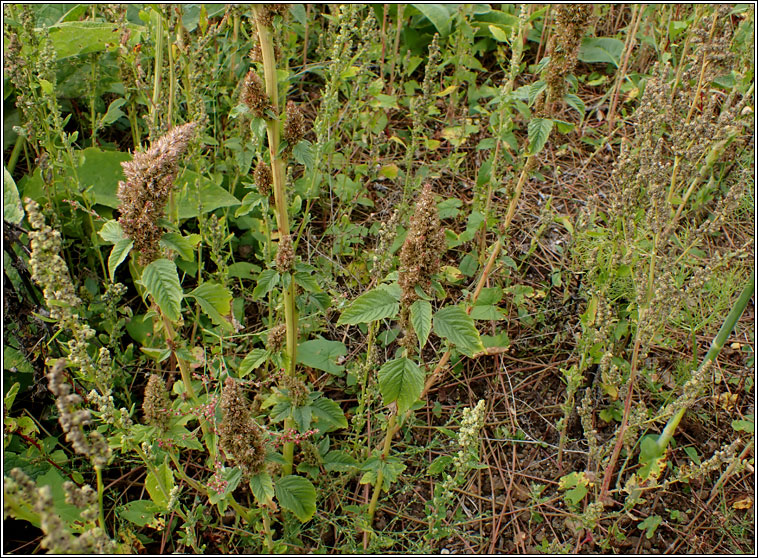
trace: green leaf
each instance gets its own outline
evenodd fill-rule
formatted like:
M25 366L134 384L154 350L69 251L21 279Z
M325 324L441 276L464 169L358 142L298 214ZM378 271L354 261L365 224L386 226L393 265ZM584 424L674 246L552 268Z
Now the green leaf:
M208 281L202 284L186 295L195 298L205 313L210 317L214 324L231 327L231 325L226 317L231 314L231 302L233 297L231 291L222 285Z
M310 141L303 139L294 146L292 153L295 160L309 170L313 168L315 160L314 159L313 147Z
M496 25L490 24L487 27L495 40L499 42L508 43L508 38L504 30L500 27Z
M316 490L310 481L303 477L292 475L288 475L279 479L276 483L275 492L277 500L280 506L293 512L298 519L302 522L306 522L315 514L316 508Z
M332 400L324 396L315 400L311 406L312 413L316 418L316 426L322 434L341 428L348 428L348 423L340 406Z
M211 488L209 491L209 502L211 505L215 505L224 500L227 496L235 491L239 484L242 478L242 470L238 467L222 467L214 471L216 475L221 481L226 481L225 483L221 482L224 488L222 492L217 492Z
M324 457L323 461L324 469L329 472L347 472L351 471L357 467L357 463L355 459L344 451L338 450L331 451Z
M387 492L392 484L398 479L400 474L407 468L397 457L390 456L385 459L375 455L373 455L361 466L361 470L365 472L358 483L363 484L375 484L377 479L378 472L381 471L384 478L382 489Z
M416 402L420 396L424 385L425 373L417 364L408 358L403 357L386 362L378 372L378 381L385 406L397 401L399 415L405 412Z
M272 478L267 472L262 472L250 477L249 484L252 492L256 500L260 505L264 505L273 499L275 493Z
M542 150L548 139L553 126L553 121L549 119L533 118L528 124L529 154L532 155L536 155Z
M254 349L247 354L240 364L238 370L238 377L243 378L249 374L253 370L257 368L267 360L270 355L268 351L263 349Z
M293 275L295 282L305 290L309 292L320 292L321 288L313 274L305 272L295 272Z
M188 236L184 236L176 232L167 232L162 237L159 242L161 246L178 253L182 259L190 262L194 260L194 249L202 238L197 234L192 234Z
M11 387L6 394L4 399L5 413L9 412L12 406L20 387L20 383L16 382Z
M111 282L115 282L115 272L118 267L126 258L130 252L133 246L133 241L128 238L124 238L117 241L112 249L108 259L108 269Z
M428 471L430 475L434 475L438 474L442 472L451 464L453 460L452 456L448 455L440 455L432 461L429 467Z
M430 20L439 33L441 38L447 37L450 33L451 16L457 11L457 5L433 4L410 4Z
M399 311L399 301L386 290L382 288L377 288L363 294L351 302L348 306L342 313L338 321L337 325L355 325L361 323L369 323L373 321L394 317Z
M618 39L606 37L597 37L593 38L586 38L582 40L582 44L577 55L579 60L586 63L611 63L618 68L624 46L624 42Z
M124 519L141 527L143 527L153 522L157 513L161 511L159 507L154 504L152 500L134 500L118 508L118 517Z
M119 108L128 102L122 98L118 98L111 102L107 110L105 115L101 118L101 126L107 126L111 124L126 114Z
M153 471L148 472L145 482L145 488L148 492L152 500L160 510L167 510L168 508L170 493L174 486L174 479L172 470L163 462L156 470L157 476Z
M539 80L529 85L527 90L528 94L528 102L529 106L533 105L538 96L547 88L547 82L543 80Z
M472 318L461 308L457 306L449 306L440 310L435 314L433 322L434 326L434 330L437 335L446 339L451 343L460 351L467 356L472 357L478 352L484 350L478 331L477 331Z
M143 270L141 281L148 293L158 305L165 316L172 321L178 321L181 316L181 303L183 294L176 266L172 261L162 258L149 263Z
M3 191L3 219L13 224L18 224L23 220L24 212L16 184L11 175L4 166Z
M266 269L260 273L257 279L257 284L252 294L254 300L259 299L271 291L279 283L280 275L276 270L270 269Z
M48 28L49 37L52 43L57 60L70 57L96 52L102 52L119 43L122 30L110 23L104 22L82 21L72 21L59 23ZM129 44L136 44L140 39L142 27L130 23L125 25L129 31Z
M653 537L656 530L662 521L662 517L658 515L653 515L648 517L643 521L638 524L638 530L645 530L645 537L650 540Z
M417 300L411 305L410 312L410 316L411 324L418 338L419 344L419 350L422 350L426 343L431 332L432 306L427 300Z
M106 243L115 244L120 241L127 238L119 222L114 219L112 219L105 222L98 233L98 234Z
M566 104L578 112L581 118L583 118L586 111L586 107L584 103L581 98L574 94L566 94L563 98Z
M297 363L333 374L339 375L343 372L344 366L335 362L342 356L347 355L347 349L343 342L335 341L331 341L324 339L313 339L299 344L297 351Z

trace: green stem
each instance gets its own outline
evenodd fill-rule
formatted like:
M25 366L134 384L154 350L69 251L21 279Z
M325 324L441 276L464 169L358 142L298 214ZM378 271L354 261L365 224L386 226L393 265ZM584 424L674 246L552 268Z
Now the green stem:
M372 525L379 496L382 490L383 484L383 469L378 469L376 481L374 487L374 491L368 509L368 521L369 525ZM389 434L395 432L395 425L397 416L394 411L389 419L387 426L387 436L385 436L384 444L381 455L381 460L385 461L389 455L391 449L392 435Z
M722 349L733 329L747 306L755 291L755 273L753 271L748 282L734 305L725 319L719 331L713 340L709 349L702 361L695 376L703 373L705 368L711 364L716 358ZM660 452L663 453L667 447L675 431L689 406L685 404L677 413L670 418L656 443Z
M23 147L25 139L22 135L17 135L15 143L6 168L11 175L14 170Z
M98 497L98 524L101 529L107 534L104 513L104 506L103 502L104 496L104 488L102 476L102 468L99 466L95 466L96 477L96 481Z
M160 93L163 59L163 26L162 17L160 13L156 11L152 14L155 19L155 57L154 80L154 85L151 110L151 117L154 129L157 127L158 109L160 98Z

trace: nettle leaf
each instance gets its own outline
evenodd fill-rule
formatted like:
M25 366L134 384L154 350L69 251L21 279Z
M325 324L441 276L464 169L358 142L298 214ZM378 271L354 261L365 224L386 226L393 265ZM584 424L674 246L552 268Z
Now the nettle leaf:
M434 326L434 330L436 334L452 343L457 349L467 356L472 357L478 352L484 350L483 345L478 332L471 317L461 308L457 306L449 306L440 310L435 314L433 322Z
M272 478L268 473L264 471L250 477L249 485L256 500L260 505L265 505L273 498L275 493Z
M417 364L408 358L403 357L386 362L381 368L378 373L379 388L386 406L395 401L398 407L398 413L401 414L408 410L412 404L416 402L420 396L424 385L425 373Z
M187 237L175 232L167 232L162 237L159 242L161 246L170 250L177 252L182 259L188 261L194 261L194 249L202 238L197 234L192 234Z
M410 320L419 342L419 350L422 350L427 341L431 331L432 311L432 306L427 300L417 300L411 305L410 312Z
M110 244L115 244L119 241L127 238L121 226L117 220L112 219L105 222L98 233L99 236L106 242Z
M355 325L361 323L369 323L373 321L394 317L399 312L399 301L388 291L380 287L367 292L361 295L350 303L347 308L343 311L338 321L337 325Z
M586 111L586 107L584 103L581 98L574 94L566 94L563 98L567 105L577 111L582 118L584 117Z
M195 298L205 313L210 317L214 324L232 327L226 316L231 313L232 292L229 289L219 284L213 282L207 281L186 295Z
M172 321L178 321L181 316L181 303L183 294L176 266L172 261L162 258L149 263L143 270L141 281L148 293L158 305L165 316Z
M313 339L299 344L297 351L297 363L333 374L338 375L344 371L344 366L336 363L339 358L347 354L347 348L342 342L323 339Z
M280 274L276 270L270 269L266 269L259 274L256 287L253 291L253 298L258 299L270 292L279 282L280 278Z
M296 144L293 148L292 153L296 161L304 166L308 170L313 168L315 160L313 151L313 147L310 141L303 139Z
M128 238L123 238L116 242L111 251L108 261L108 269L111 282L115 282L115 272L118 267L126 258L130 252L133 246L133 241Z
M241 362L238 369L238 374L239 378L243 378L249 374L253 370L260 366L268 359L270 355L268 351L263 349L253 349Z
M161 510L167 510L171 491L174 487L174 479L172 470L164 463L156 469L157 476L154 472L148 472L145 482L145 487L153 502Z
M528 91L528 98L527 96L529 106L533 105L537 98L547 87L547 82L543 80L538 80L528 86L527 93Z
M316 491L312 483L307 479L303 477L292 475L288 475L281 478L276 482L275 491L276 497L280 506L294 513L297 518L302 522L306 522L315 514L316 508Z
M316 418L316 425L321 433L325 433L342 428L348 428L348 423L341 408L337 403L330 399L322 396L317 399L312 403L311 408L312 413Z
M548 139L553 126L553 122L551 119L533 118L528 124L529 154L532 155L536 155L542 150Z

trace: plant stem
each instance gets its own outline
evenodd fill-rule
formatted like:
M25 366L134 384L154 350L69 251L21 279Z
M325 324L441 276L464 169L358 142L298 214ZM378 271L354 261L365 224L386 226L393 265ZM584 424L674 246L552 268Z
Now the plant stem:
M368 509L368 519L369 525L372 525L379 496L382 490L384 478L383 477L383 469L378 469L376 481L374 487L374 491ZM390 454L392 437L397 430L395 427L397 416L395 411L392 412L387 425L387 435L384 440L382 451L380 458L384 462Z
M104 514L104 507L103 503L104 495L104 488L102 476L102 467L98 466L95 466L96 478L96 482L98 497L98 524L101 529L107 534L105 519Z

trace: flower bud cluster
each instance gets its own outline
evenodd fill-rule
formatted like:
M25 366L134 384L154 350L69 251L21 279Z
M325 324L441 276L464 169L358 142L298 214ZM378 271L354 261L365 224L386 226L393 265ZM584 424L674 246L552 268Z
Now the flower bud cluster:
M249 403L243 395L239 382L230 377L225 380L221 398L221 404L224 415L220 428L220 445L230 460L242 469L244 475L251 476L263 470L265 463L265 443L266 439L264 431L251 416Z

